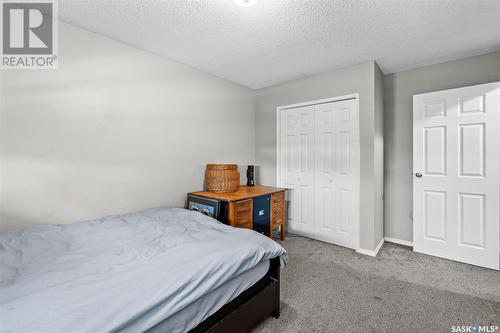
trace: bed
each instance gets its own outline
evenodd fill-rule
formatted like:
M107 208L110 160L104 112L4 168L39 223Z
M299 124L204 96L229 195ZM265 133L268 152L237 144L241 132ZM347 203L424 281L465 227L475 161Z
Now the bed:
M159 208L65 225L47 225L0 233L0 300L1 332L8 332L214 332L247 331L268 315L279 316L279 270L287 263L287 253L280 245L270 239L251 230L232 228L202 214L179 208Z

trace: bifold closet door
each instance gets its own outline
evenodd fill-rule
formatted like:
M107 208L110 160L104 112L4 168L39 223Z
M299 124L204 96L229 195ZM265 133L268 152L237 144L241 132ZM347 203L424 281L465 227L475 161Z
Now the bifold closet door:
M356 197L358 154L357 156L358 134L356 130L357 120L357 100L346 100L316 105L315 111L315 201L315 238L328 242L351 248L357 248L357 227L355 222L357 211Z
M314 105L287 110L281 113L281 172L282 186L290 189L289 194L289 203L287 218L288 225L291 231L310 237L314 237L314 213L313 209L314 173Z
M358 231L357 226L358 196L357 192L359 172L359 142L357 104L357 99L347 100L280 110L280 185L289 188L288 228L291 232L351 248L357 248Z
M499 230L500 216L499 212L500 142L500 83L486 84L418 95L414 95L413 154L414 177L413 181L414 197L414 251L499 270Z

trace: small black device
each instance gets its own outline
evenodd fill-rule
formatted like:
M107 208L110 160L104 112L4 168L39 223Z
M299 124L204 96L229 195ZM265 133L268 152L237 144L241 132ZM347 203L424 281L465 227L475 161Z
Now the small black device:
M257 197L253 198L253 230L254 230L267 236L270 236L270 195L264 195Z
M255 186L255 180L254 167L253 165L249 165L247 168L247 186Z
M193 210L198 211L206 215L214 218L220 221L220 222L227 223L226 214L227 207L227 203L219 200L206 198L188 194L187 198L186 207L189 210Z

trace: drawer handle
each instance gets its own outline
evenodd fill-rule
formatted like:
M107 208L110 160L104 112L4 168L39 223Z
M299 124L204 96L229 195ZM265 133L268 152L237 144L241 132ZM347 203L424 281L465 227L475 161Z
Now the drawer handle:
M236 211L238 213L242 213L250 211L250 209L251 208L247 207L242 209L241 208L237 208Z

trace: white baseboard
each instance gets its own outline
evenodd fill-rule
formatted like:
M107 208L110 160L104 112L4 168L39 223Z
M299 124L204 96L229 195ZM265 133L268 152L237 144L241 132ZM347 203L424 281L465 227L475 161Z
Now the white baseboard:
M357 252L366 255L374 257L376 257L382 246L384 242L384 238L383 237L377 246L374 250L368 250L360 248L355 251Z
M408 241L395 238L388 237L384 237L385 241L392 243L393 243L406 246L413 247L413 242Z

